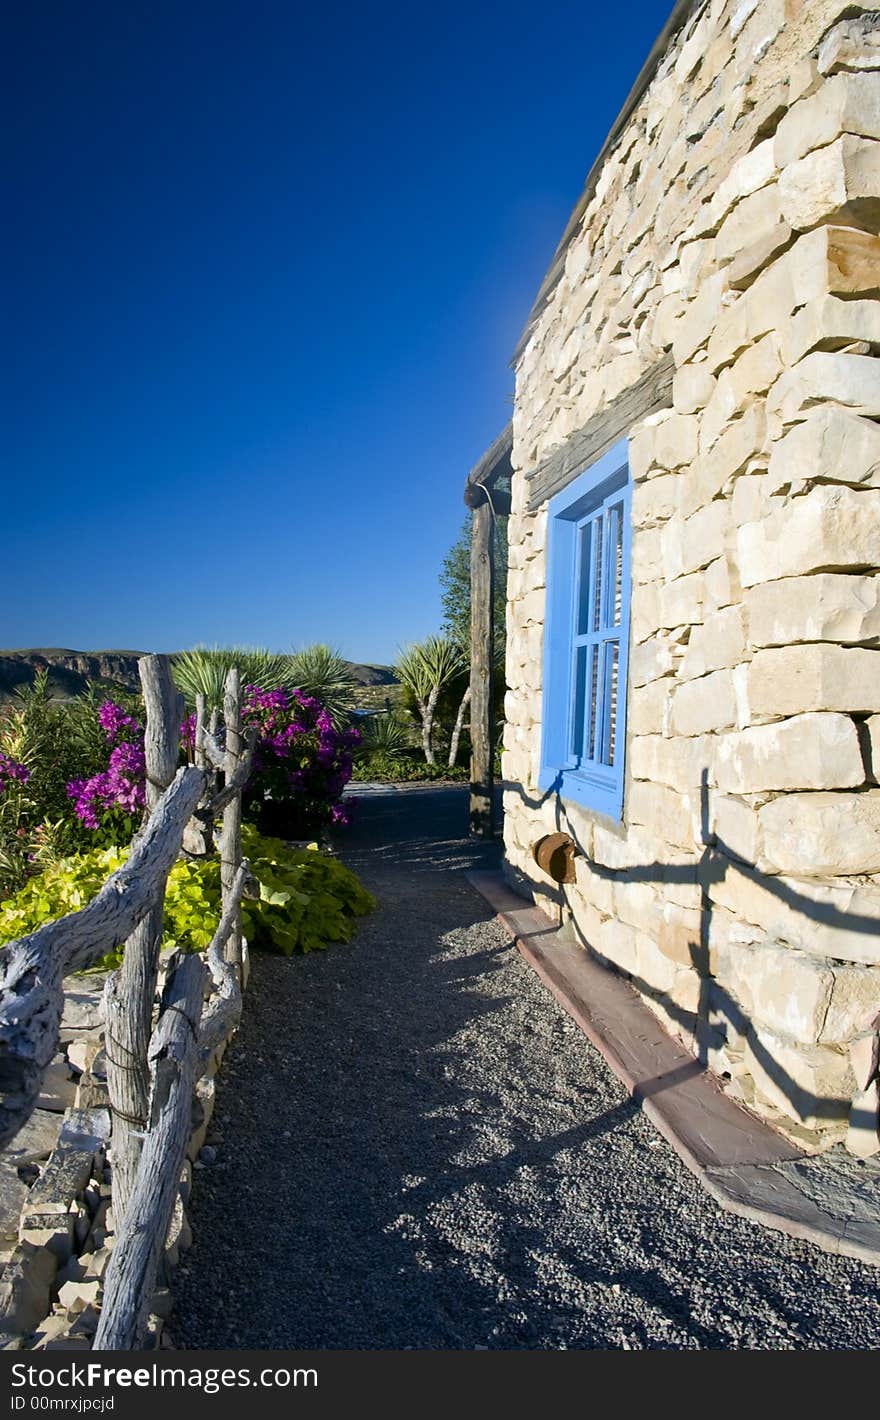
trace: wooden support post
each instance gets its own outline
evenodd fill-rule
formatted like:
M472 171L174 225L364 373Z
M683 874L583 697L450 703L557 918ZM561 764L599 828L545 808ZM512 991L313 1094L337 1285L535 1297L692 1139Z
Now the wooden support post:
M483 501L473 508L471 543L471 704L470 708L471 742L470 831L477 836L490 837L494 830L493 780L494 727L493 694L494 642L493 625L494 579L494 520L490 503L484 494Z
M149 1091L147 1057L157 980L164 907L164 881L158 886L155 903L128 939L121 967L109 978L105 992L108 1085L112 1114L113 1207L117 1220L123 1218L135 1180L147 1110ZM147 810L150 814L175 775L178 765L183 701L172 679L169 658L150 654L138 662L146 710L145 745Z
M191 1127L192 1098L199 1056L198 1034L205 980L204 966L198 953L185 956L167 984L161 1014L148 1050L153 1079L149 1128L129 1204L120 1226L105 1280L102 1310L94 1342L95 1350L136 1350L143 1346L149 1307L174 1204Z
M227 961L240 968L242 960L242 938L240 906L234 902L234 890L238 871L242 857L241 834L242 813L240 793L235 793L223 810L221 849L221 871L222 907L224 915L231 908L234 913L233 924L226 943L225 956ZM224 771L226 785L230 786L239 768L242 756L240 671L233 667L227 674L224 697L225 753Z

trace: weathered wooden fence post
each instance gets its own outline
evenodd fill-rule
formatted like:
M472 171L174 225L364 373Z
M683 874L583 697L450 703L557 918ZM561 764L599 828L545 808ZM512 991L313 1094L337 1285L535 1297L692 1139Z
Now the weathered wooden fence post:
M192 1098L198 1061L197 1036L204 992L205 968L198 954L187 955L170 977L164 994L163 1007L148 1053L153 1076L149 1126L130 1198L118 1234L105 1281L101 1315L94 1342L95 1350L136 1349L143 1340L151 1296L172 1213L191 1126Z
M222 909L225 914L232 903L234 885L242 857L241 836L242 811L241 794L236 792L224 809L221 842L221 865ZM233 667L227 674L224 699L225 743L225 762L224 766L226 787L230 786L242 762L243 756L241 728L241 683L239 670ZM240 970L242 963L242 933L240 908L236 907L232 928L226 944L225 958Z
M164 880L159 886L154 905L128 939L120 968L108 979L105 994L107 1074L112 1114L113 1208L117 1221L124 1215L134 1183L146 1120L149 1094L148 1049L157 979L164 906ZM172 679L169 658L150 654L138 662L146 710L145 745L147 810L150 814L177 772L183 701Z

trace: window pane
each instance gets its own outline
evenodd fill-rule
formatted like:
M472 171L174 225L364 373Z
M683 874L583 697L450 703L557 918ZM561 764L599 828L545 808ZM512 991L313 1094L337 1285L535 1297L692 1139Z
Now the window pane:
M591 608L590 630L594 632L599 630L601 624L602 602L603 556L603 518L601 514L592 524L594 531L594 553L592 564Z
M595 654L593 647L579 646L575 655L573 710L569 748L569 756L579 762L584 752L584 721L586 698L586 672L588 653L591 657Z
M620 627L622 599L623 511L622 504L616 504L609 511L610 574L610 603L609 610L611 614L610 625L614 627Z
M588 735L585 755L590 760L596 760L596 746L598 723L599 699L598 677L599 659L599 652L598 647L592 645L589 649L588 706L589 710Z
M588 523L580 528L578 536L579 540L578 601L577 634L582 635L589 631L590 587L590 564L593 523Z
M619 643L615 641L606 643L604 647L605 671L604 691L603 742L602 762L609 766L614 766L617 734L618 680Z

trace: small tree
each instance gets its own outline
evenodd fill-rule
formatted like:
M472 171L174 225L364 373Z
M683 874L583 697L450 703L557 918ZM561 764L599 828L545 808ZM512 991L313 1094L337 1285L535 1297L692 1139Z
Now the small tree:
M414 698L420 719L422 746L426 761L432 767L436 762L433 744L433 733L438 700L442 690L465 669L466 661L461 648L452 638L434 635L405 649L399 656L395 669L398 679Z
M444 559L440 575L442 613L444 633L465 647L470 643L471 592L470 569L471 545L471 518L468 514L457 540ZM495 520L495 534L494 549L496 574L493 613L495 647L503 650L506 633L506 589L508 558L507 517L500 517Z

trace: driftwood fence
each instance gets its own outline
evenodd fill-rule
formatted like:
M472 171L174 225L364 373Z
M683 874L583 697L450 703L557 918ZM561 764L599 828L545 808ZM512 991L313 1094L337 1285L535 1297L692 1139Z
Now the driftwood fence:
M42 1073L58 1047L65 975L88 967L125 942L123 965L108 979L104 1002L108 1086L112 1117L113 1208L117 1238L107 1270L95 1350L134 1349L143 1343L149 1305L173 1211L190 1131L193 1089L215 1049L228 1038L240 1017L242 969L241 899L251 879L241 855L241 792L247 780L254 743L241 736L240 672L230 670L224 694L224 743L220 743L216 713L208 724L203 698L197 705L195 765L178 769L182 700L174 685L167 657L149 656L138 662L147 713L145 740L148 817L125 864L86 907L10 944L0 955L0 1147L8 1143L29 1116L38 1098ZM176 954L169 964L157 1024L153 1027L166 880L181 851L192 857L214 853L214 820L221 814L222 916L206 956Z

